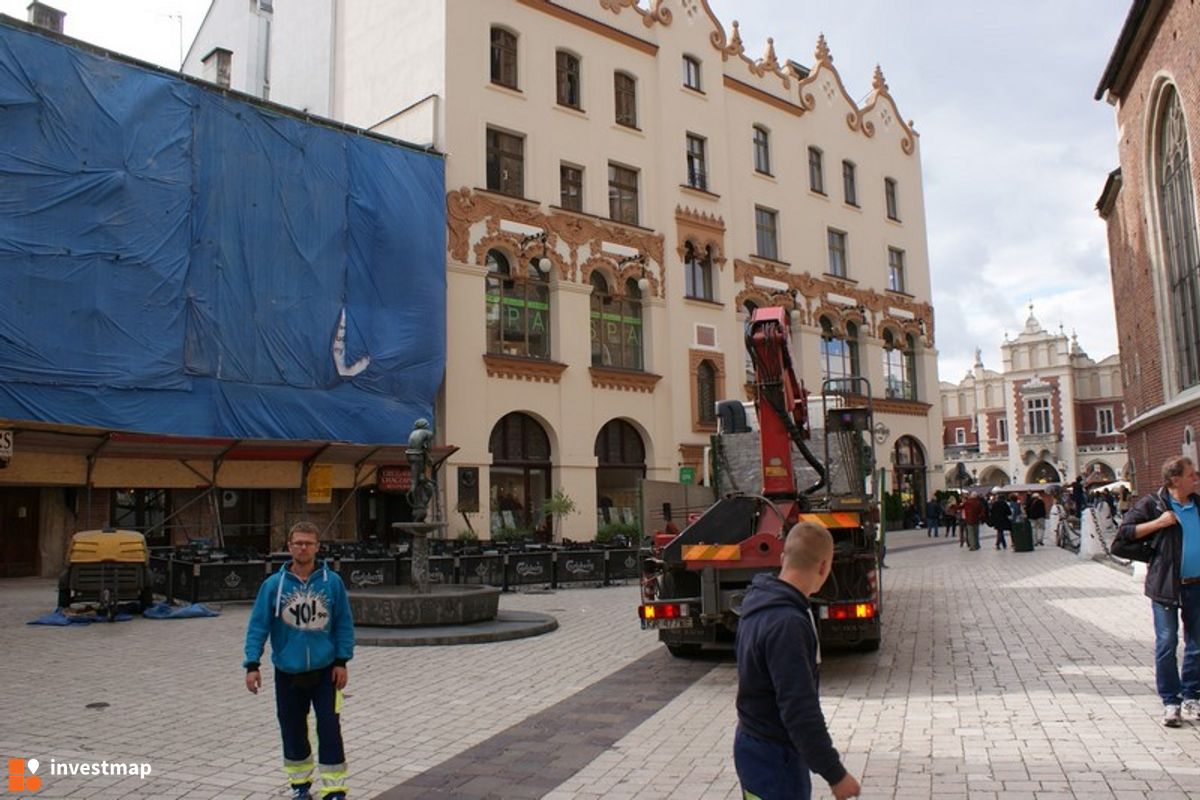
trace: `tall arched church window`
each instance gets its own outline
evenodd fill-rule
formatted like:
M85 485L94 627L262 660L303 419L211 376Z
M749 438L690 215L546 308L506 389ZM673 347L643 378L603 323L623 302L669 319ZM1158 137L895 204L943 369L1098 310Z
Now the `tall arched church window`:
M487 332L488 353L550 359L550 297L548 276L541 273L531 262L518 269L513 267L505 254L498 250L489 250L486 261L487 273L485 289Z
M1189 149L1185 121L1179 99L1174 87L1167 87L1164 92L1159 126L1157 184L1159 199L1162 246L1169 297L1176 361L1176 372L1180 390L1200 382L1200 287L1197 274L1200 269Z
M641 293L634 279L626 281L624 297L618 297L612 293L607 279L598 271L594 271L590 280L592 288L590 323L593 366L615 367L636 370L643 370L643 329Z

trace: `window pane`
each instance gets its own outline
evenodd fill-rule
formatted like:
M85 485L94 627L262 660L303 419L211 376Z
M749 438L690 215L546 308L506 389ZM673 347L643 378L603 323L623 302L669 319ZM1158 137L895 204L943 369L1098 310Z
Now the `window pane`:
M703 190L707 190L706 145L706 140L702 137L692 134L687 134L686 140L687 150L686 159L689 186Z
M754 162L756 171L770 175L769 137L767 131L761 127L755 126L753 130L753 142Z
M634 170L611 164L609 164L609 183L610 219L631 224L638 224L638 173Z
M636 85L634 79L627 74L618 72L614 74L614 85L616 116L616 123L630 127L637 127L636 100Z
M582 212L582 169L565 165L560 165L560 207Z
M519 197L523 195L523 137L506 133L489 128L487 132L487 159L486 168L488 189Z
M684 85L689 88L699 91L701 90L700 69L700 62L689 56L684 56L683 60L684 72Z
M778 259L778 253L776 229L776 223L777 217L776 212L766 209L756 207L755 211L756 217L756 241L757 255L771 259Z
M819 149L810 147L808 151L809 163L809 169L810 189L815 192L824 193L822 153Z
M575 108L580 108L580 66L579 59L568 53L559 50L556 54L556 78L557 100L559 104Z
M517 42L514 34L499 28L491 28L491 68L490 73L492 82L511 88L517 88Z
M843 172L844 194L845 202L850 205L858 206L857 199L855 165L848 161L843 161Z
M899 220L898 213L897 188L896 181L888 177L885 181L885 189L886 211L888 218L894 220Z
M894 291L901 292L905 292L904 269L904 252L893 248L889 248L888 253L889 258L888 271L888 288Z
M829 274L841 277L847 277L846 238L846 233L828 229Z
M716 400L716 370L708 360L700 361L697 371L697 408L698 422L702 424L713 424L716 420L715 406Z

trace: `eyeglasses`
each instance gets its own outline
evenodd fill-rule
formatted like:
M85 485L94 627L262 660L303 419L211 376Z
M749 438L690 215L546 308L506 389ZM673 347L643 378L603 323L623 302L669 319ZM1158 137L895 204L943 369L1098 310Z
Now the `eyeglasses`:
M306 542L294 541L289 543L289 546L293 547L304 548L314 548L318 546L318 542Z

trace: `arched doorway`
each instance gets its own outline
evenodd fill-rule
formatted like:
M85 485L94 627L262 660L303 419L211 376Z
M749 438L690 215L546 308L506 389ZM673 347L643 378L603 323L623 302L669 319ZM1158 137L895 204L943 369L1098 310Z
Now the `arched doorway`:
M995 467L988 467L983 470L979 477L979 486L1006 486L1011 482L1007 473L1000 469Z
M502 418L493 428L489 441L492 464L490 470L490 529L494 538L499 531L513 536L545 534L548 530L542 508L543 501L550 497L550 479L551 459L549 439L541 424L529 415L514 411Z
M1060 482L1061 478L1056 468L1046 461L1040 461L1030 469L1027 479L1027 483L1055 483Z
M621 419L614 419L605 424L596 438L594 454L597 458L596 481L598 529L611 525L638 525L640 516L638 505L638 481L645 476L645 447L641 436L631 424Z
M902 504L907 508L910 504L916 509L918 514L922 513L927 492L926 487L926 463L924 451L918 440L913 437L905 435L897 440L893 452L895 471L894 485L895 491L899 493Z

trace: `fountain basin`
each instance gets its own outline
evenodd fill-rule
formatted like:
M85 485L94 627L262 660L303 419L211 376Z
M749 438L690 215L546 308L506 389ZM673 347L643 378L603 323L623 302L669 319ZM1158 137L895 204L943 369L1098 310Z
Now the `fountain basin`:
M496 619L501 589L484 585L431 585L429 593L419 593L410 587L374 587L347 591L353 619L356 626L377 627L420 627L444 625L460 625Z

